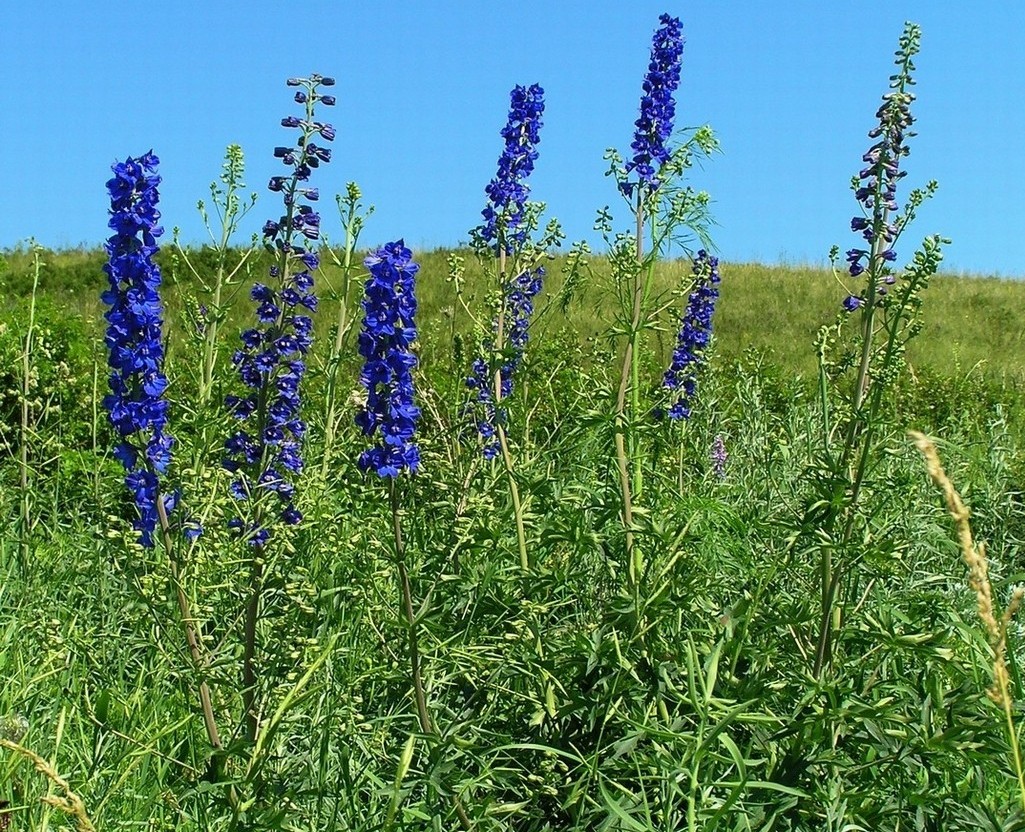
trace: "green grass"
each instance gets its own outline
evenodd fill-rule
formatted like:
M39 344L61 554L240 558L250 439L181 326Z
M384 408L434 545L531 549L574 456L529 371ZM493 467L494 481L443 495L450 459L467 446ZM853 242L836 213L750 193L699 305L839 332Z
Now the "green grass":
M29 720L24 742L66 776L100 830L457 830L454 791L476 829L512 832L967 830L1023 828L999 712L985 696L992 666L948 519L904 431L916 426L939 436L950 475L967 496L977 538L988 541L996 594L1006 599L1025 559L1025 420L1022 416L1021 283L939 277L925 295L925 328L885 412L852 541L825 539L818 521L836 491L824 473L814 387L814 333L834 318L844 291L822 270L725 265L712 363L700 381L699 406L684 430L652 422L642 428L644 491L638 501L638 534L646 564L639 597L627 593L610 413L617 383L609 299L590 281L564 315L554 310L534 335L511 406L510 431L534 571L521 574L505 475L463 439L468 320L445 277L447 251L421 254L420 301L423 472L404 482L403 509L427 700L437 733L422 732L414 705L386 492L355 468L362 442L347 401L343 433L322 479L322 337L307 386L308 464L297 493L306 520L274 549L258 642L265 725L281 709L257 776L248 776L239 687L247 552L224 528L233 511L219 449L232 423L220 410L194 408L197 346L179 320L193 287L167 258L176 485L207 531L185 558L183 583L211 665L204 673L228 747L224 771L242 797L234 818L225 782L210 783L210 751L196 705L199 676L186 649L166 556L134 545L129 505L98 399L103 393L99 252L46 254L32 396L29 559L21 563L14 393L29 261L25 252L7 253L0 340L0 714ZM808 670L817 622L820 552L827 546L849 569L834 671L815 681ZM56 787L19 757L0 750L0 801L10 801L13 829L68 828L69 821L38 800ZM235 388L226 357L250 312L245 301L235 304L225 336L217 393ZM674 333L653 336L646 377L654 385ZM1023 698L1017 625L1011 628L1011 669L1015 698ZM659 289L668 293L687 275L684 263L660 266ZM717 435L730 453L724 477L716 476L707 453ZM471 270L465 301L480 310L485 289ZM356 360L349 344L343 390L356 390ZM335 309L324 299L318 326L324 335ZM559 259L552 264L549 294L560 289Z
M816 371L814 343L818 327L834 318L847 291L829 270L814 267L727 263L722 266L721 298L716 314L717 351L722 358L740 358L749 348L763 353L781 368L812 377ZM910 357L911 366L946 374L974 372L1019 381L1025 378L1025 286L1024 282L989 277L937 276L924 299L925 332L915 342ZM102 251L69 250L47 253L41 284L43 292L92 320L99 320L102 310L98 295L104 286ZM418 284L419 298L425 319L438 322L431 335L452 329L466 332L470 325L456 298L453 284L447 281L447 249L416 253L423 267ZM612 313L608 297L586 292L574 302L567 315L552 313L549 326L575 333L584 342L602 336ZM31 289L31 258L23 249L6 252L7 270L0 273L7 302ZM196 290L182 265L175 266L165 247L162 261L169 290L169 318L174 318L183 293ZM684 261L658 265L657 290L668 293L688 277L688 266ZM467 251L467 293L471 298L481 293L481 271ZM561 288L563 256L550 263L549 295ZM598 256L590 260L597 276L607 273L607 263ZM333 283L338 271L327 265L322 278ZM244 297L236 323L242 322L249 309ZM668 332L661 338L663 349L673 334ZM259 276L264 271L258 263L252 273ZM327 316L322 316L319 325L324 327Z

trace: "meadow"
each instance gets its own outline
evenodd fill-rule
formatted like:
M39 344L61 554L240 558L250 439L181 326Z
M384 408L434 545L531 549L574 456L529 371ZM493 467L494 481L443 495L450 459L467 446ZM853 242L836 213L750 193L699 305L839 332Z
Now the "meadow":
M727 287L716 309L716 355L729 361L740 359L748 352L763 353L775 368L813 383L818 370L813 342L820 327L834 317L844 275L836 276L827 266L726 263L721 267ZM1025 327L1016 311L1025 303L1025 282L978 275L941 274L923 299L928 325L910 349L910 365L917 369L952 377L982 376L996 383L1005 378L1012 389L1025 377ZM452 256L462 257L466 264L467 294L482 298L489 289L485 273L468 248L416 252L424 273L417 290L423 317L433 322L426 330L443 333L429 344L441 356L452 348L451 332L469 334L473 324L458 303L448 264ZM107 282L101 269L107 256L100 250L75 249L44 253L39 288L48 303L74 311L94 336L102 335L104 307L99 296ZM590 258L595 278L567 310L553 309L546 328L584 342L604 337L615 310L599 288L608 280L610 268L607 258L596 254ZM0 287L8 313L14 315L31 293L34 260L27 244L5 252L0 271ZM182 309L202 291L194 277L170 251L157 256L165 275L168 318L173 325L184 320ZM655 290L663 294L678 285L689 269L689 262L658 263ZM561 292L568 266L565 253L552 253L546 292L555 296ZM217 253L208 247L191 250L191 258L202 268L213 271ZM321 278L327 286L341 286L343 269L325 260ZM241 328L248 310L240 302L229 309L231 324ZM245 274L259 274L270 265L264 253L258 252ZM664 362L671 333L663 333L654 363ZM327 316L317 319L318 332L330 329ZM233 253L240 260L244 251Z
M232 238L243 206L241 151L230 149L208 206L223 223L210 247L189 248L157 233L158 160L151 154L116 163L110 183L112 235L105 250L45 251L30 244L3 252L0 271L0 697L0 829L669 831L1025 830L1025 779L1019 747L1020 628L1025 462L1022 282L941 275L942 237L928 237L901 268L890 251L934 188L912 191L898 212L894 194L906 144L917 28L908 24L855 198L865 212L850 225L867 241L831 269L722 263L706 251L708 196L680 184L715 141L703 129L667 148L681 45L679 20L661 18L631 157L609 157L631 231L599 218L606 251L566 245L525 195L544 104L539 86L513 89L504 149L482 219L466 248L412 253L399 240L366 250L359 239L372 220L355 185L321 218L306 183L331 156L314 143L335 134L312 111L334 103L330 78L289 79L306 114L281 121L301 133L293 148L276 148L288 175L270 180L286 208L249 247Z

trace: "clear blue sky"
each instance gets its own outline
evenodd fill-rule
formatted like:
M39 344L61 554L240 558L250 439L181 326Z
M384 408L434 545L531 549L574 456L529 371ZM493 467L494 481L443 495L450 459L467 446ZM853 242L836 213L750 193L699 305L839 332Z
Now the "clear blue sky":
M731 261L823 262L831 244L853 245L848 222L856 207L847 185L858 169L904 19L923 25L923 48L918 60L917 130L904 188L938 179L941 191L924 209L913 236L939 232L954 239L945 264L949 270L1025 277L1025 4L1008 0L888 2L665 0L523 0L513 3L462 0L286 3L257 0L176 0L164 3L111 3L92 0L39 0L5 4L0 32L0 248L31 236L52 247L100 244L107 233L104 184L112 161L153 149L162 158L164 225L180 226L187 241L203 239L195 204L218 173L225 145L239 142L246 152L249 184L261 192L247 234L280 211L265 182L277 169L271 149L291 135L278 122L295 109L283 79L314 72L337 77L335 160L314 176L324 195L333 195L354 179L377 209L366 231L366 244L402 237L415 248L456 244L478 220L485 185L493 174L512 85L540 82L546 90L547 110L532 191L562 221L570 239L590 236L595 209L618 200L601 159L606 146L628 149L652 33L663 10L682 18L687 42L677 109L679 125L713 124L724 152L691 179L713 195L720 255ZM332 200L323 203L325 228L339 237Z

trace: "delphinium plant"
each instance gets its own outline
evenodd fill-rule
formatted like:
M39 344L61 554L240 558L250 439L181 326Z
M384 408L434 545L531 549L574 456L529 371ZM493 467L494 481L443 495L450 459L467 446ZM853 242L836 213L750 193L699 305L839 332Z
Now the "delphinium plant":
M718 286L720 282L718 258L700 249L692 266L692 281L685 308L682 315L675 345L669 366L663 375L662 386L667 402L664 413L669 420L684 425L690 417L697 390L698 373L708 359L707 352L712 338L712 320L719 293ZM678 483L682 493L683 487L683 463L684 445L681 438L678 444Z
M515 517L520 565L526 571L530 566L522 501L508 438L508 399L513 391L513 380L526 348L536 298L542 289L545 272L542 262L551 248L559 244L562 234L556 221L551 221L537 241L534 237L544 205L528 201L530 190L527 182L538 156L545 93L539 85L516 86L510 94L511 104L507 122L501 133L505 143L496 174L486 188L488 202L482 213L484 222L471 232L471 244L496 289L493 298L494 315L489 325L482 325L481 352L475 358L466 382L471 394L471 413L482 442L482 452L486 458L502 457Z
M387 482L392 521L394 562L398 573L401 616L405 626L410 679L420 732L430 738L437 734L424 689L417 613L414 608L402 519L402 477L419 471L421 459L415 433L421 412L415 401L413 372L418 362L413 347L417 337L415 279L419 266L402 240L384 244L363 261L369 273L365 286L362 327L359 337L359 352L364 360L359 382L366 391L366 402L357 414L356 422L365 436L375 441L359 455L358 464L360 469ZM463 829L471 829L472 824L457 795L452 795L453 805Z
M846 276L836 276L849 287L836 325L822 329L819 340L823 459L822 504L829 507L819 524L823 541L820 558L821 604L813 667L818 677L831 659L836 626L846 601L841 590L846 580L856 593L856 553L847 549L862 521L863 492L880 449L881 407L903 368L907 344L921 331L921 294L940 265L944 239L938 235L928 236L907 265L898 270L896 246L922 205L938 188L934 181L911 191L903 208L897 201L897 185L907 174L900 166L911 150L914 58L920 49L920 26L907 22L899 41L895 71L877 114L878 123L868 134L873 143L862 159L866 165L851 182L860 210L851 222L851 230L859 235L863 243L846 251ZM854 339L842 338L848 329L854 329ZM834 549L847 560L834 560ZM838 256L833 250L834 269Z
M241 425L226 442L224 467L235 475L229 489L243 515L232 519L228 525L248 543L247 571L250 577L243 623L243 654L242 689L247 741L255 744L260 726L257 670L258 629L265 583L268 545L278 525L294 526L303 518L295 502L295 480L302 469L301 444L307 428L300 416L300 387L313 334L312 313L317 307L313 275L320 262L313 245L320 237L320 217L313 206L320 193L308 184L313 170L330 160L332 152L315 141L318 137L330 142L336 134L330 125L316 120L316 106L334 104L334 98L319 91L334 84L331 78L315 75L287 80L288 86L297 88L294 100L305 108L303 116L286 116L281 125L299 132L294 146L275 147L274 154L290 172L271 178L268 188L283 197L284 213L278 220L268 220L262 229L267 249L275 255L269 284L255 283L249 293L256 306L257 325L241 333L242 345L231 358L248 393L226 397L227 407Z
M685 174L697 158L709 155L718 145L709 127L698 128L682 141L674 141L676 114L675 95L679 85L684 42L680 20L664 13L653 36L648 70L643 81L640 111L628 161L611 148L606 155L613 176L634 220L632 232L613 233L613 216L607 207L600 212L596 224L608 246L615 290L622 311L615 332L624 339L615 405L614 441L626 546L628 580L636 598L643 569L641 554L635 543L635 505L642 495L644 462L638 429L651 410L642 400L643 383L640 376L644 335L658 325L659 305L654 296L655 262L677 244L685 247L696 238L708 247L708 195L682 183Z
M104 247L110 259L104 267L110 284L101 299L110 307L104 316L108 323L105 338L111 372L108 381L110 392L102 401L120 441L114 453L126 469L125 483L131 493L138 514L134 524L142 546L153 549L158 529L171 569L171 575L188 647L199 679L199 696L206 733L214 751L219 753L222 744L205 675L207 668L190 605L181 582L181 539L169 518L178 501L177 493L162 486L161 478L166 475L172 460L173 439L167 428L168 402L164 395L168 385L164 371L163 310L160 269L154 261L162 229L159 225L157 158L152 152L113 165L114 176L106 183L111 201L110 227L115 231ZM195 538L201 530L193 525L185 528L185 538Z

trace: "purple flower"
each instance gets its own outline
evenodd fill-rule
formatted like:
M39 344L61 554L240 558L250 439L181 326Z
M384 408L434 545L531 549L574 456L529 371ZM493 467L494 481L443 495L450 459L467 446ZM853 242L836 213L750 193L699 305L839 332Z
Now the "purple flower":
M898 182L907 175L899 168L900 160L910 154L907 139L915 134L909 130L914 121L909 108L915 96L904 88L910 82L904 62L911 62L903 47L898 53L897 64L903 70L891 78L891 91L885 94L877 115L878 123L867 135L875 141L861 159L867 164L859 173L854 195L861 205L863 215L854 217L851 222L852 231L859 232L872 247L872 252L861 251L870 268L879 260L891 262L897 258L891 246L897 235L897 229L890 220L890 214L898 210L896 195ZM857 277L867 270L861 258L853 259L848 256L850 276Z
M671 393L675 399L666 413L671 420L688 419L691 412L691 403L696 391L697 372L706 360L705 352L711 340L712 326L712 317L719 292L717 287L720 282L718 270L718 258L710 256L702 249L693 264L694 285L688 299L688 303L682 318L676 346L670 365L663 377L663 387Z
M171 461L172 438L166 431L167 403L162 397L168 385L163 370L164 349L162 340L163 306L160 295L161 273L153 258L159 249L155 241L163 232L159 226L157 158L152 152L113 165L114 177L106 183L111 202L109 227L116 231L104 247L110 259L104 267L110 285L101 298L110 308L104 316L108 323L105 338L111 372L108 383L111 392L102 400L111 422L122 438L114 454L126 468L125 482L132 494L140 516L133 526L140 532L140 542L148 548L154 545L153 534L157 524L158 474L165 472ZM173 505L164 497L169 512Z
M395 478L404 470L417 471L420 463L419 448L413 441L420 410L415 406L412 372L418 361L411 347L417 336L415 321L416 308L415 278L420 266L413 261L411 252L401 240L384 245L366 258L364 264L369 272L365 287L363 328L359 337L359 351L365 362L359 380L367 392L367 405L356 415L356 423L367 437L377 437L377 444L360 454L358 465L364 471L372 471L382 477Z
M642 190L655 191L660 185L659 170L672 156L668 144L672 135L675 115L674 94L679 85L683 47L682 26L679 19L663 14L660 18L660 26L654 33L648 70L642 86L643 92L640 105L640 117L635 121L636 132L632 143L633 157L626 165L627 175L635 170ZM623 183L623 190L629 195L635 187L634 183Z
M717 434L710 450L710 459L715 476L721 480L725 478L725 471L728 458L724 437L720 434Z
M306 241L319 238L320 217L311 207L297 200L317 201L317 191L304 185L313 167L329 160L330 154L309 141L316 134L333 135L333 128L314 120L318 84L327 84L328 78L288 79L287 85L303 87L294 95L297 102L305 105L305 117L286 116L281 125L301 131L293 146L274 148L274 156L291 169L290 175L272 177L268 190L281 193L286 211L278 220L268 220L262 229L269 246L277 252L277 261L269 270L273 285L254 284L249 294L256 305L257 326L241 333L242 346L232 358L242 382L251 392L245 396L226 396L226 407L241 424L251 423L254 427L240 430L225 442L224 468L237 474L230 491L236 500L276 495L275 511L279 520L292 526L302 519L293 502L294 489L287 476L301 472L302 460L299 452L306 425L298 418L300 407L300 382L305 370L304 357L312 343L312 320L298 312L299 307L312 310L316 307L311 271L320 265L316 253L305 248ZM266 515L257 510L257 522L244 523L237 519L228 525L238 533L245 534L253 545L264 545L271 537Z

